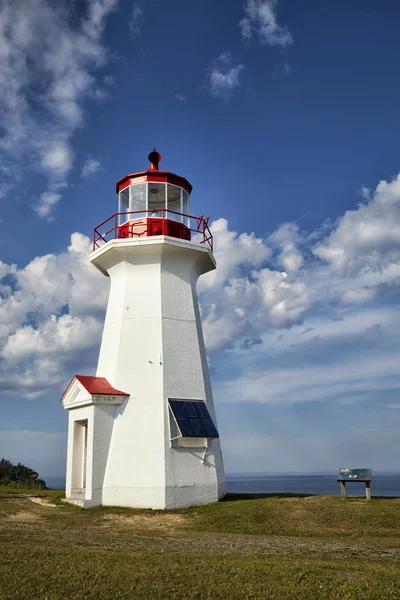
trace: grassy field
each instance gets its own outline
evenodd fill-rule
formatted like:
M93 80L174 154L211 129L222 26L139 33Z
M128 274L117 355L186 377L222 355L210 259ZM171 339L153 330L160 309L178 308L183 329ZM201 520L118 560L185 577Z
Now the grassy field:
M323 598L361 600L400 599L400 499L373 499L369 502L359 498L343 500L338 497L290 497L274 496L242 499L232 496L217 505L165 512L109 508L98 508L85 511L61 502L62 493L52 491L32 492L0 488L0 599L7 599L173 599L306 599Z

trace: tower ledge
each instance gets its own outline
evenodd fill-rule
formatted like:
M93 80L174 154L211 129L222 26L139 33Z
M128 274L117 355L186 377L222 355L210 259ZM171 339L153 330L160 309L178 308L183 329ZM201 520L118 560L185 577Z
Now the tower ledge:
M106 276L109 276L107 271L110 259L115 263L115 254L120 255L120 261L131 256L158 254L164 251L178 254L184 252L186 257L191 253L201 262L201 273L203 273L216 269L216 261L211 250L208 246L191 241L179 239L174 237L166 236L154 236L152 237L136 239L132 238L114 239L111 240L90 254L89 259L92 264L101 272Z

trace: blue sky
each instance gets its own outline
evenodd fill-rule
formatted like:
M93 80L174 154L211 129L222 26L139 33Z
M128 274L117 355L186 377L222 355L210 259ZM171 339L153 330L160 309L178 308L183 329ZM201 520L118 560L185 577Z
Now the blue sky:
M60 3L44 0L5 0L0 6L0 226L1 230L0 377L0 455L31 464L44 477L64 474L67 416L57 401L73 373L94 373L109 284L87 261L93 227L118 209L114 182L127 173L147 167L147 154L155 144L163 156L162 167L183 175L193 184L192 213L210 215L219 269L200 280L199 291L226 467L229 472L324 471L350 465L398 471L400 408L400 324L400 164L398 59L400 48L398 32L399 6L394 1L349 0L345 3L278 0L235 0L216 2L93 0Z

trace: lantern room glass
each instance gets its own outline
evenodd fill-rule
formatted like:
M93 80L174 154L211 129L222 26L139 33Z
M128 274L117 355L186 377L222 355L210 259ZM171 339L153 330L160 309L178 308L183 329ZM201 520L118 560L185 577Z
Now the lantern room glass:
M173 211L167 213L167 218L181 222L182 222L182 188L175 186L176 185L167 184L167 207L168 211ZM181 214L174 214L179 213Z
M184 215L190 215L190 195L184 190L182 190L183 194L183 209L182 211ZM190 218L189 216L185 216L183 220L184 224L190 228Z
M119 193L119 197L118 210L119 213L125 213L129 212L129 201L130 189L131 188L127 187ZM129 216L124 214L120 214L118 220L118 221L120 225L128 220Z
M142 183L130 186L130 212L139 211L145 211L147 207L146 206L146 183ZM137 215L141 217L146 215Z
M178 186L166 183L150 182L133 184L122 190L119 194L118 212L120 213L118 221L119 225L133 219L148 217L163 217L181 222L190 227L190 218L182 215L190 215L190 195L182 188ZM172 212L164 212L165 209ZM139 211L143 211L142 215Z
M166 183L160 183L148 182L148 210L150 211L148 216L155 217L163 217L164 215L163 211L166 207Z

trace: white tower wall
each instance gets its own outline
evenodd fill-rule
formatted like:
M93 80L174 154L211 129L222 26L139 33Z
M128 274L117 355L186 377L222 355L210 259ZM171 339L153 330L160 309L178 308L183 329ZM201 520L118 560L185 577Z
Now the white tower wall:
M216 501L225 494L225 480L219 439L208 440L208 448L171 448L168 398L204 400L215 423L215 414L196 292L196 281L200 275L216 267L210 250L199 244L169 237L159 236L150 238L113 240L91 255L91 262L111 278L110 293L97 372L97 377L105 377L113 386L130 394L121 405L114 407L115 416L107 458L102 490L101 503L109 505L160 508L174 508Z

